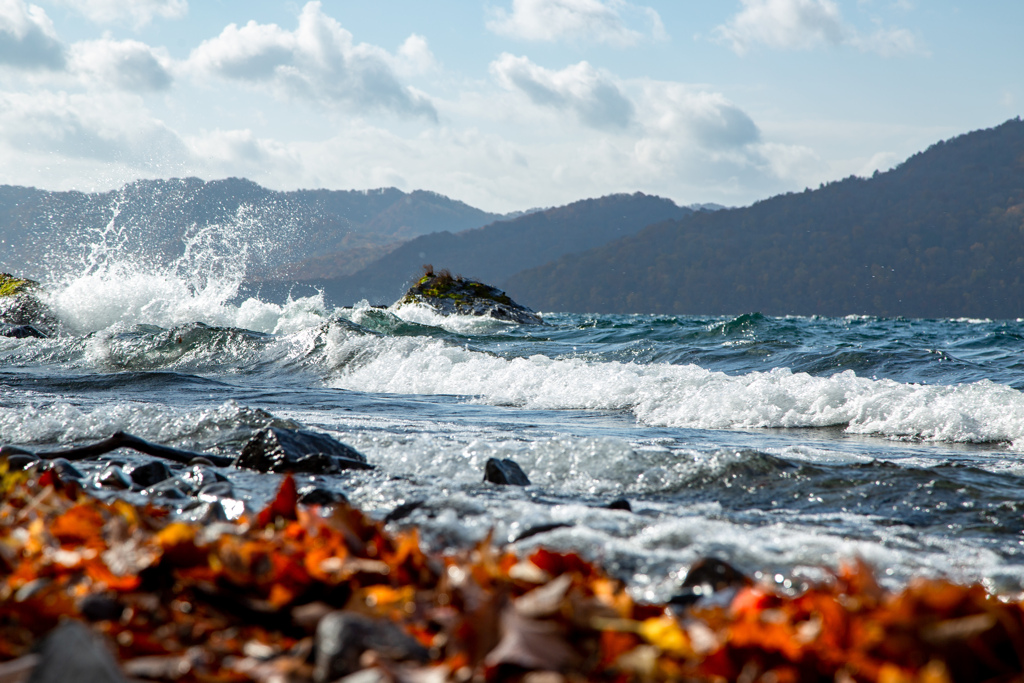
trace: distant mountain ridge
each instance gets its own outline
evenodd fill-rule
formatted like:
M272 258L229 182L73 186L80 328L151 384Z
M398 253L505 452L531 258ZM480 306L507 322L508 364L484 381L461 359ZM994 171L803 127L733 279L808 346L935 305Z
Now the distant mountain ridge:
M425 264L500 286L517 272L543 264L567 254L583 251L635 233L650 224L691 214L691 209L680 207L670 200L637 192L633 194L619 194L579 201L560 207L529 213L510 220L500 220L485 226L459 232L446 231L420 236L400 246L353 275L317 281L332 302L346 305L365 298L372 303L392 303L399 298Z
M361 191L303 190L281 192L270 190L248 180L236 178L208 181L195 178L135 181L118 190L103 193L55 192L15 186L0 186L0 267L40 277L41 259L87 252L102 234L151 260L170 260L183 252L183 236L201 226L221 225L259 247L260 260L252 273L256 278L317 272L313 265L294 266L315 257L326 263L320 274L352 272L405 240L440 230L460 230L481 226L501 217L429 191L403 192L394 188Z
M972 132L934 145L891 170L868 179L852 177L797 194L784 194L744 208L697 212L679 220L666 221L587 252L565 255L556 261L512 275L504 285L522 303L539 310L609 313L734 314L757 312L773 315L797 314L1016 318L1024 315L1024 124L1018 118L991 129Z

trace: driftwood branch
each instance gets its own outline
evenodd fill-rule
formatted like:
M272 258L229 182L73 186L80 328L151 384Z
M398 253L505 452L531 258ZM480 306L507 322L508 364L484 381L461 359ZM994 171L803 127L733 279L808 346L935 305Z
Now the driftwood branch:
M109 438L93 444L79 447L52 451L42 451L33 453L22 449L7 446L0 448L0 455L33 455L39 458L48 460L63 458L70 461L94 458L120 448L128 448L151 456L173 461L178 463L187 464L196 458L204 458L216 466L227 467L235 461L232 457L200 453L153 444L133 435L118 430Z

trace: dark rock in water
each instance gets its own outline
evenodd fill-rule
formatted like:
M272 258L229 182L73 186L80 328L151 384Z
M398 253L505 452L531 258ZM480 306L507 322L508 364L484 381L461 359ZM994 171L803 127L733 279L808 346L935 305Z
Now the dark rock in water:
M305 505L320 505L322 506L348 502L347 496L339 492L324 488L315 486L307 486L298 490L299 502Z
M459 314L463 315L486 316L499 320L517 323L538 325L545 324L541 317L531 310L515 302L502 291L489 285L457 276L453 277L446 269L434 274L432 266L426 266L424 276L405 293L399 304L422 304L430 307L440 314L445 315Z
M43 466L42 471L53 471L58 475L61 480L66 481L69 479L75 479L80 480L84 478L84 474L67 460L63 458L57 458L46 462Z
M0 323L0 336L11 338L46 338L49 336L34 326L32 325L12 325L4 323Z
M607 509L617 510L632 511L631 503L625 498L621 498L613 501L606 506Z
M79 604L79 610L83 617L90 621L119 620L124 613L125 607L122 603L110 596L98 594L92 594L83 598Z
M201 498L230 498L234 497L234 489L230 482L225 479L220 481L213 481L202 486L197 489L197 495Z
M746 586L752 585L752 580L730 564L717 558L709 557L695 561L691 566L681 586L680 592L672 597L669 601L673 605L687 606L718 593Z
M66 621L49 633L41 643L40 652L40 662L28 679L29 683L64 683L71 681L78 683L127 683L110 650L83 623L76 621Z
M246 444L233 465L263 472L332 474L347 469L373 469L362 454L327 435L305 430L296 430L277 427L268 427L257 434Z
M166 480L173 476L171 471L167 465L161 461L153 460L137 466L126 468L126 472L134 483L143 488L147 488Z
M192 491L190 486L185 482L175 477L171 477L150 486L140 492L155 499L161 499L169 501L177 501L184 500L192 496Z
M370 649L387 661L413 661L424 663L430 659L428 650L390 621L368 617L354 612L336 611L321 618L316 629L316 655L313 679L316 683L327 683L360 670L360 656Z
M503 459L489 458L485 465L485 470L484 481L502 485L529 486L531 483L526 474L516 462L510 459Z
M10 455L6 456L9 470L14 471L22 471L30 467L39 462L39 458L31 454L18 452Z
M409 516L413 512L424 505L425 501L421 500L415 500L413 501L403 502L386 515L383 521L388 522L397 521Z
M214 469L212 465L196 464L192 464L189 468L178 475L181 479L191 485L194 490L201 491L204 487L219 482L227 482L227 478L223 475Z
M96 484L104 488L109 488L119 490L133 489L133 481L121 467L113 464L109 464L100 472L95 476Z
M510 542L519 542L529 538L535 536L555 530L563 528L569 528L574 526L574 523L560 522L553 522L546 524L538 525L525 530L513 539L510 539Z
M45 330L56 326L57 321L42 301L38 298L39 284L34 281L18 277L5 273L0 273L0 323L16 327L31 327L43 336L49 336ZM34 336L29 332L26 336Z

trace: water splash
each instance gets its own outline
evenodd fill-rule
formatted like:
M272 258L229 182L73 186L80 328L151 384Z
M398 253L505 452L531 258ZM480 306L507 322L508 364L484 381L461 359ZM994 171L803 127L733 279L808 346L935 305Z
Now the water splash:
M183 231L177 256L170 257L148 239L138 221L120 221L126 199L121 192L112 199L110 220L102 227L87 231L85 251L77 263L67 257L75 250L65 248L62 259L53 257L47 303L72 335L144 324L167 327L193 322L249 329L262 332L288 332L321 322L328 315L322 295L289 301L282 305L251 298L235 304L240 288L253 264L265 261L274 244L273 230L267 228L261 211L249 205L240 205L231 220L218 223L193 224Z

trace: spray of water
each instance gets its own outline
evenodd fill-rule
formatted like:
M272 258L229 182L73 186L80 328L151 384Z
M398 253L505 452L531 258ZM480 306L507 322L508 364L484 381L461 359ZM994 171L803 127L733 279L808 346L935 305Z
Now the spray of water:
M76 335L150 324L165 328L195 321L217 326L241 327L262 332L279 332L283 323L289 332L301 318L299 325L320 322L326 314L322 295L279 305L252 298L234 304L249 269L255 264L265 263L281 240L282 220L268 221L264 210L243 203L227 221L191 224L182 233L177 247L170 253L147 232L146 224L136 219L124 219L125 208L130 200L123 190L112 197L109 220L100 227L87 229L77 243L49 256L48 303L68 332ZM296 316L295 307L307 315Z

